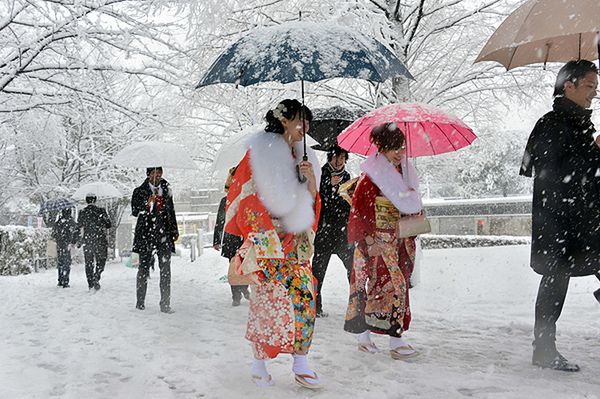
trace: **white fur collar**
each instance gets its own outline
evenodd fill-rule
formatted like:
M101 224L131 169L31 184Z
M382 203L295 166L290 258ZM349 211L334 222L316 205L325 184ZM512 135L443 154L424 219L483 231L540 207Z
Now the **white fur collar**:
M248 146L250 150L250 162L252 170L254 183L260 199L271 215L281 220L286 231L293 233L299 233L310 229L315 221L314 201L307 187L306 183L302 184L298 181L296 173L296 164L300 162L303 153L302 142L295 143L294 149L298 159L294 159L289 148L282 135L260 131L252 136L248 141ZM307 155L313 166L318 188L320 183L321 171L315 152L311 148L307 148Z
M408 214L417 213L422 210L422 203L419 190L418 179L416 170L408 158L404 158L400 164L404 173L402 174L390 163L384 155L377 152L368 157L361 165L361 170L367 174L388 200L390 200L401 213Z

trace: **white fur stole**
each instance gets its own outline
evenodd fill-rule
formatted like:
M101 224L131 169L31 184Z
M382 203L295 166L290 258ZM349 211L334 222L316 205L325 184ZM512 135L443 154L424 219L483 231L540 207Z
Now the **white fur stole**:
M303 150L302 142L294 143L296 160L292 155L289 147L281 134L260 131L252 136L248 141L248 147L250 151L250 162L255 186L260 199L263 204L272 216L280 219L286 232L299 233L310 230L315 221L314 202L306 183L300 183L297 178L296 165L302 160ZM315 152L311 148L307 148L308 160L312 163L318 189L320 183L321 171Z
M407 157L403 158L401 162L402 174L390 163L384 155L377 152L368 157L361 165L361 170L367 174L388 200L390 200L399 211L404 214L411 214L420 212L423 208L419 188L418 176L416 170Z

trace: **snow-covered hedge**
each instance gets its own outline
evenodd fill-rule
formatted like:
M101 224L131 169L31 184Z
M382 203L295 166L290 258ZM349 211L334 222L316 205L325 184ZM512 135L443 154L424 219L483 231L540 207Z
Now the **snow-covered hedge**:
M493 236L471 235L433 235L429 234L421 236L421 244L423 249L457 248L482 247L517 245L527 245L531 242L530 237L516 236Z
M46 255L47 243L51 234L51 230L46 228L36 228L17 226L0 226L0 275L11 275L28 274L34 271L36 260L40 266L47 267L51 266L46 259Z

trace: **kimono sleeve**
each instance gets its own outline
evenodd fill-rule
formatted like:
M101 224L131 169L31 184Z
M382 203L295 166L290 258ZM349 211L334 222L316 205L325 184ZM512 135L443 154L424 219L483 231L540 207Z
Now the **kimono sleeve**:
M373 234L375 230L375 201L378 194L379 190L373 183L368 176L364 175L358 183L352 198L352 204L348 224L348 242L359 242L363 240L365 236Z
M243 237L245 241L249 240L257 259L284 259L284 254L281 242L275 229L271 217L255 191L250 163L250 152L248 151L238 166L227 196L227 201L225 221L225 232Z

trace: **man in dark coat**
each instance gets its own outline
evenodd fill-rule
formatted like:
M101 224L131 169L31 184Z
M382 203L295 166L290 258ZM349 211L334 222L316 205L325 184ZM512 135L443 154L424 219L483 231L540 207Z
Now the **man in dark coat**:
M97 198L95 194L91 193L86 195L86 200L87 206L79 212L77 225L79 233L83 228L83 233L78 243L79 248L83 244L86 275L89 289L99 290L101 287L99 282L107 260L108 243L106 233L106 229L111 228L111 222L105 209L95 205Z
M165 313L173 313L170 306L170 296L171 274L170 265L171 253L175 253L175 242L179 236L171 189L167 181L162 178L162 167L147 168L147 177L140 187L135 189L132 196L132 215L137 218L132 251L138 253L140 262L138 268L136 289L137 299L136 308L141 310L145 309L145 300L149 270L154 264L154 255L157 254L160 271L160 310Z
M347 234L347 227L350 210L350 204L337 193L340 185L350 180L350 175L345 169L345 165L348 158L348 152L338 146L327 152L327 163L323 166L319 193L321 200L321 212L314 243L315 251L312 266L313 274L317 281L316 317L328 317L327 313L323 312L322 305L321 292L327 268L332 254L336 254L342 261L347 271L348 281L351 273L353 258L353 247L348 245Z
M70 245L76 244L78 236L77 231L77 226L71 214L71 209L63 209L60 214L60 215L52 227L52 237L56 240L57 254L58 284L59 287L67 288L70 287L69 283L71 260Z
M226 202L227 198L226 196L221 199L218 210L213 236L213 249L221 251L221 255L230 261L236 255L236 251L240 248L243 243L243 238L224 232L226 208ZM242 295L248 300L250 297L248 289L248 285L230 285L232 294L232 306L240 306ZM229 169L229 175L225 184L225 192L227 193L235 173L236 167Z
M529 138L521 167L521 175L534 176L532 224L531 267L542 276L535 305L534 348L532 361L534 365L564 371L579 371L579 366L567 361L558 351L555 344L556 322L561 313L569 284L570 277L592 275L600 269L600 152L596 131L591 121L591 103L596 93L598 81L598 69L589 61L581 60L568 62L559 72L555 86L553 110L539 120Z

